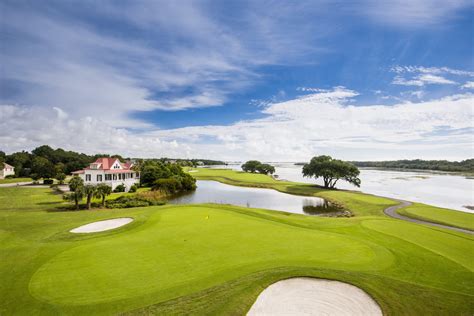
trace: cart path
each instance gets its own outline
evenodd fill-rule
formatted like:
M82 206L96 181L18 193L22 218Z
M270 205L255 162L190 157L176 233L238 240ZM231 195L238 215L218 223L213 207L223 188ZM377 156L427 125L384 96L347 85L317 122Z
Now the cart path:
M469 230L455 227L447 225L435 223L428 221L417 219L402 215L396 212L398 209L406 207L412 205L412 202L401 200L395 200L401 203L400 204L386 208L384 211L385 214L393 218L394 218L420 224L428 225L442 228L465 233L473 235L474 231Z

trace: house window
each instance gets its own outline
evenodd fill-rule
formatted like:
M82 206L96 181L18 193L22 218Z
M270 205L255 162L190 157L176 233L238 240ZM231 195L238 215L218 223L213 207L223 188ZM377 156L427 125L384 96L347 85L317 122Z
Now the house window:
M105 174L105 180L107 181L111 181L112 179L112 175L110 174Z
M90 174L86 174L85 177L85 181L91 181L91 175Z
M117 180L117 175L115 174L113 174L113 180Z
M102 182L102 175L97 175L97 182Z

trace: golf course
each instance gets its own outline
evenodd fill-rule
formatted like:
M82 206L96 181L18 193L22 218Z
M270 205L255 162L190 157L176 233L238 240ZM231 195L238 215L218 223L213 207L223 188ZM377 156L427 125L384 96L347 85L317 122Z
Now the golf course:
M221 169L187 168L188 173L198 180L211 180L237 186L272 189L283 193L320 197L349 211L352 217L334 218L302 215L284 212L219 204L168 205L121 209L65 210L62 195L48 187L32 187L24 186L0 188L0 315L28 315L83 314L104 315L119 314L142 315L245 315L265 288L279 281L291 278L308 277L345 282L361 289L373 298L385 315L474 315L474 234L395 219L386 215L383 210L400 203L391 199L350 191L324 189L313 185L276 180L269 176ZM417 203L396 211L404 216L468 230L474 230L474 215ZM92 233L75 233L69 232L82 225L115 218L131 218L131 222L115 229ZM120 193L115 193L107 198L115 198Z

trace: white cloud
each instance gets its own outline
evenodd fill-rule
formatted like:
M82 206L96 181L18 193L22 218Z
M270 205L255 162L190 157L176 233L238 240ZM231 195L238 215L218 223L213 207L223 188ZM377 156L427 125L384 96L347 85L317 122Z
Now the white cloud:
M264 160L305 160L316 154L329 154L345 159L434 158L463 159L473 156L472 132L474 117L474 96L470 94L455 95L435 100L414 103L404 102L392 106L380 105L349 105L350 100L359 94L355 91L341 87L337 87L329 91L318 92L287 101L268 105L261 111L268 115L264 118L240 122L227 126L199 126L165 130L158 130L136 133L112 127L99 119L88 118L76 119L57 110L44 111L44 109L9 106L0 106L0 130L10 130L9 135L0 135L0 143L5 145L1 150L10 151L28 149L45 143L55 146L92 153L99 152L117 152L128 156L159 157L163 156L216 158L230 160L256 158Z
M464 84L462 86L463 89L474 89L474 81L469 81Z

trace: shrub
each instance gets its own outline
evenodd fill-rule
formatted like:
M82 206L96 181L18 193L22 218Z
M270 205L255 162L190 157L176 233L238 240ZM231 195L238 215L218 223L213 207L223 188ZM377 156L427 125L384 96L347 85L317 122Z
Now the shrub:
M154 182L153 190L159 190L166 193L170 194L174 194L180 191L182 187L181 183L178 179L174 178L167 178L165 179L159 179Z
M154 201L135 195L131 196L122 196L115 199L106 201L106 207L109 208L123 208L140 207L156 205L161 205L165 204L164 202L160 201Z
M4 178L9 179L15 178L15 176L13 175L8 175Z
M156 202L163 202L166 198L167 194L159 190L151 190L147 191L143 191L136 194L139 197L146 200Z
M124 184L119 184L114 190L113 192L117 193L120 192L125 192L125 188Z
M136 185L132 185L129 190L129 193L133 193L137 191L137 186Z
M51 185L55 182L54 181L53 179L44 179L43 182L43 184L47 185Z

